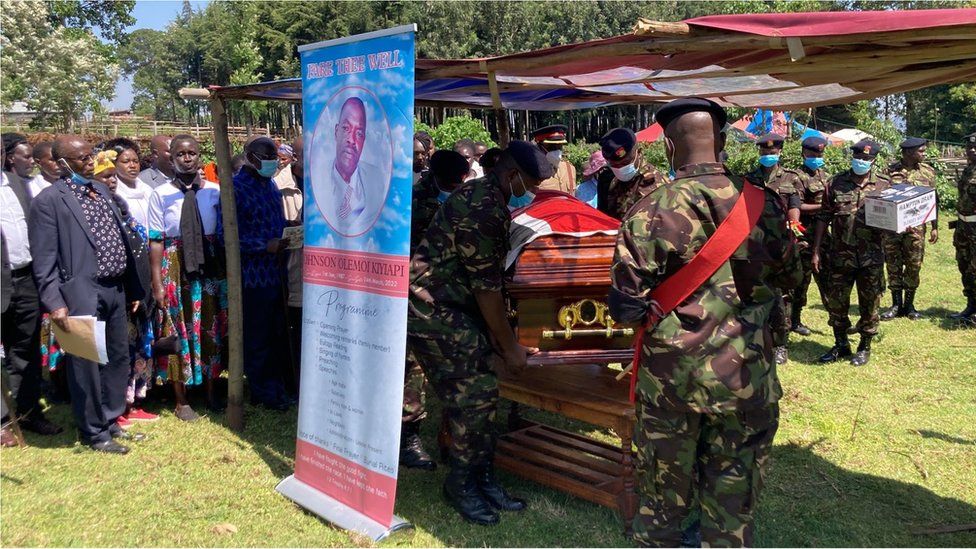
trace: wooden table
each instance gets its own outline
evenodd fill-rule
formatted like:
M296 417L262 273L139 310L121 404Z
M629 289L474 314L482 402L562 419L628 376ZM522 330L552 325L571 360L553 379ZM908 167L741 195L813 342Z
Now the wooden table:
M498 438L495 461L497 466L526 478L618 511L628 532L637 507L632 448L635 408L628 400L629 378L616 381L617 372L600 365L561 364L527 368L517 379L499 379L500 395L514 402L613 430L621 439L619 447L549 426L525 421L518 417L509 418L514 429Z

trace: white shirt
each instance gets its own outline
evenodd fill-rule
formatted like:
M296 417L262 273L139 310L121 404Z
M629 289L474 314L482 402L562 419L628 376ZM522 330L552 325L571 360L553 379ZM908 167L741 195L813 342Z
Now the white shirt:
M28 183L28 190L32 199L37 197L40 192L52 185L53 184L46 180L42 174L36 174Z
M149 199L148 214L148 230L151 238L175 238L181 236L180 225L184 195L174 184L164 184L154 189ZM204 235L213 235L216 231L219 201L219 188L215 183L205 181L203 186L196 194L198 208L201 218Z
M118 196L124 199L129 208L132 218L139 224L148 230L148 221L149 201L150 197L154 191L149 185L136 178L134 189L119 180L115 191Z
M32 260L29 243L26 215L17 196L11 187L7 173L1 171L2 179L0 183L0 227L7 246L8 256L12 269L19 269L27 266Z

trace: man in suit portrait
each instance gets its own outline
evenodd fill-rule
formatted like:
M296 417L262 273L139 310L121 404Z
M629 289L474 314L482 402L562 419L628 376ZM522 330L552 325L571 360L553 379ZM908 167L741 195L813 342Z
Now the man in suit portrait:
M137 435L126 433L117 424L118 417L124 413L129 370L128 330L125 311L134 309L144 294L136 272L134 260L121 215L108 187L94 180L94 159L91 146L78 135L62 135L57 138L52 148L52 156L61 168L62 178L40 193L31 203L29 221L29 238L33 261L32 266L42 308L59 328L70 331L68 316L91 315L104 322L108 361L104 365L69 354L65 367L73 412L82 442L97 451L120 454L128 453L128 448L117 443L114 439L139 439Z
M342 104L335 128L335 155L330 171L325 176L327 192L317 194L317 202L330 226L342 235L356 236L369 229L382 207L385 196L381 170L375 165L363 157L367 128L367 113L363 101L357 97L351 97Z

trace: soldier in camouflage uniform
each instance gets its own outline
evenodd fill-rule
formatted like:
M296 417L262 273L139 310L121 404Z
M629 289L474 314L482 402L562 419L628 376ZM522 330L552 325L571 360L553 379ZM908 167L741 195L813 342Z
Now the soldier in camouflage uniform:
M872 338L877 334L880 321L879 310L885 284L884 270L883 230L870 227L866 224L864 202L868 194L888 188L889 179L872 168L880 146L872 140L862 140L851 147L853 154L851 169L834 176L824 197L822 220L817 223L812 264L814 271L819 272L822 257L827 261L828 282L825 294L830 326L834 329L835 345L818 359L820 363L830 363L849 356L852 365L861 366L869 362ZM851 324L848 314L851 292L856 283L860 316L857 326L862 336L856 353L852 356L847 331ZM832 238L830 250L823 248L823 235L828 225L829 221Z
M965 136L968 164L957 181L958 194L957 211L958 218L953 223L955 230L953 241L956 251L957 264L962 278L963 292L967 300L967 305L963 310L950 316L961 321L976 325L976 132Z
M770 133L758 137L756 143L760 154L759 165L744 177L755 185L766 187L780 195L783 203L787 208L787 219L795 224L800 218L800 197L794 185L797 175L795 171L783 167L780 163L780 156L785 138L778 134ZM770 319L774 349L774 358L777 364L785 364L788 360L788 352L787 348L790 326L791 295L787 294L778 296Z
M449 450L450 471L443 486L446 497L464 519L480 524L496 524L500 519L494 509L524 510L525 502L509 496L496 481L492 467L495 442L493 424L498 398L497 369L508 375L517 374L526 365L527 355L534 351L519 344L507 319L502 291L505 258L509 248L510 215L507 206L511 198L527 195L555 171L539 148L522 140L511 143L488 176L465 182L453 192L435 214L411 260L411 281L408 312L408 344L442 402L452 438Z
M826 287L825 266L821 265L821 273L813 273L811 263L813 248L813 238L816 225L821 214L823 198L828 184L828 179L822 168L824 164L823 153L827 143L826 139L811 136L803 140L801 147L803 158L803 166L797 170L791 170L793 187L797 190L800 200L800 221L806 231L798 238L803 272L803 278L799 286L790 293L790 323L792 331L803 336L811 336L811 330L802 323L802 309L806 306L808 290L812 278L815 279L822 300L825 304L824 291ZM829 233L823 235L825 248L829 248Z
M441 150L433 153L429 158L429 169L422 170L422 176L413 184L411 227L411 250L416 250L430 222L441 205L455 188L461 183L469 168L467 161L462 155L450 150ZM426 470L436 470L436 464L424 449L420 435L421 421L426 418L425 397L424 387L426 382L423 371L413 354L408 348L406 360L400 452L399 462L401 466Z
M607 189L604 213L621 220L628 210L641 198L654 190L665 181L665 177L653 166L646 162L637 143L636 135L628 128L615 128L603 136L599 142L603 154L614 176Z
M743 245L701 287L656 325L646 327L637 372L637 481L640 503L633 525L634 537L641 545L678 546L690 518L700 509L700 534L705 545L752 545L752 517L778 422L778 402L782 392L775 370L768 319L776 301L777 287L787 288L799 282L800 271L784 209L778 195L767 188L765 210ZM646 319L650 292L688 263L729 213L747 182L729 173L716 157L724 142L725 111L717 104L703 99L681 99L662 107L655 116L664 129L670 162L677 167L675 179L639 201L622 223L611 273L612 285L608 302L614 319L635 324Z
M914 301L919 282L919 276L924 256L926 226L908 228L903 234L885 233L884 246L889 288L892 294L892 307L881 314L881 320L890 320L903 315L914 321L923 317L915 308ZM927 140L919 138L910 138L903 141L900 146L902 156L900 160L890 165L887 172L891 184L905 184L934 187L936 183L936 172L932 166L924 162ZM930 242L934 244L938 239L937 219L932 219Z

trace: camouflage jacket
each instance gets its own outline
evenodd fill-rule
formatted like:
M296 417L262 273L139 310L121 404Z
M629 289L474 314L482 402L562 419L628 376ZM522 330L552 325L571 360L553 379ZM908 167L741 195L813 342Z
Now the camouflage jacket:
M919 186L935 187L936 183L936 173L934 167L925 163L920 163L916 169L910 169L904 166L900 160L888 166L886 174L890 180L890 184L909 184Z
M795 171L785 168L780 164L776 164L772 169L768 177L764 173L761 166L757 166L754 170L745 175L745 179L759 186L764 186L779 194L788 208L799 208L800 198L797 190L794 184L797 175Z
M957 182L958 193L957 210L958 215L967 216L976 215L976 164L968 164L961 174Z
M615 176L610 183L607 192L607 208L605 213L617 219L622 219L628 211L638 200L654 191L666 180L664 175L652 165L647 163L638 149L636 164L638 173L632 180L625 182L619 181Z
M472 329L486 331L486 326L475 297L474 291L501 291L503 286L504 261L509 248L509 231L511 220L505 197L493 173L485 177L467 181L457 188L435 214L411 259L408 334L419 337L442 337L457 330Z
M884 265L883 239L886 231L868 226L865 221L865 199L868 194L888 188L890 183L887 177L872 170L862 185L855 183L853 171L847 170L833 177L824 196L822 213L831 230L831 242L829 253L821 250L823 259L832 263L856 266Z
M772 358L772 339L768 320L779 290L796 287L803 275L780 197L767 188L765 210L745 242L701 287L655 326L648 327L644 336L638 380L639 391L657 406L678 410L713 413L762 407L777 401L782 394ZM727 171L720 162L683 167L677 173L676 179L638 202L620 228L611 274L612 294L619 293L645 302L650 292L692 259L732 209L745 182ZM611 315L624 322L643 321L629 316L611 296Z
M438 200L439 190L433 179L433 175L428 171L413 185L411 219L411 251L415 251L426 231L431 221L441 204Z
M826 173L821 169L813 172L804 166L796 170L790 170L793 185L797 192L802 204L822 204L824 195L828 186L828 179ZM810 214L801 212L801 223L806 227L807 231L803 238L812 243L816 221L823 218L822 213Z

